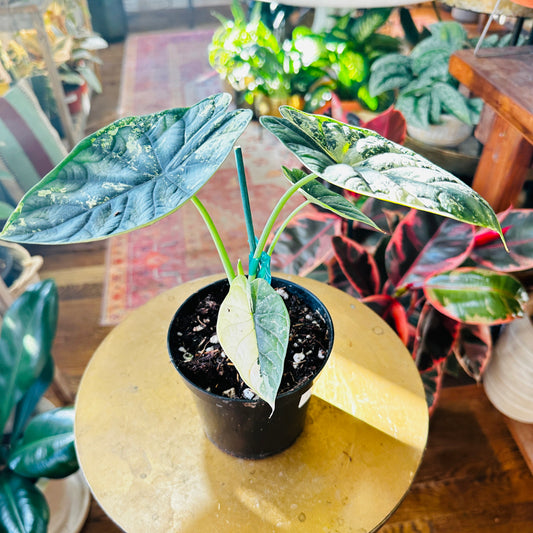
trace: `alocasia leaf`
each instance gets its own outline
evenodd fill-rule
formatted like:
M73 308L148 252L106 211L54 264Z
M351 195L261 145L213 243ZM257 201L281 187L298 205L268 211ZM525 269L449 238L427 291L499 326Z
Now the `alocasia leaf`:
M246 127L251 118L250 110L227 111L231 98L229 94L219 94L206 99L189 108L178 108L144 116L123 118L96 132L80 142L64 160L25 195L4 227L1 238L21 242L44 243L68 243L94 240L129 231L152 223L174 211L196 194L227 157L234 143Z
M521 283L515 278L509 275L497 273L489 270L472 268L461 268L452 271L439 274L428 279L424 285L424 293L428 301L437 309L444 314L459 321L472 324L501 324L523 315L523 307L528 300L528 295Z
M344 218L369 225L376 230L380 231L379 227L368 217L351 202L338 193L326 187L315 179L302 187L300 191L306 198L323 209L326 209ZM283 172L285 176L291 183L295 184L308 174L299 169L289 169L283 166Z
M244 382L275 410L275 401L281 380L288 343L290 327L289 315L282 297L263 279L256 279L250 282L245 275L237 275L231 283L228 294L221 305L217 325L217 334L221 345L228 358L232 361Z
M20 475L31 478L45 477L50 478L62 478L75 472L78 468L78 464L74 444L74 407L65 407L51 410L36 416L31 420L24 432L22 440L15 445L10 454L8 460L9 467Z
M283 105L280 109L282 117L261 117L261 123L294 153L309 170L330 183L353 192L452 218L460 221L493 229L501 234L501 228L494 212L487 202L459 179L410 150L386 139L374 132L341 123L327 117L309 114Z
M389 278L396 287L402 287L409 285L420 287L425 279L434 274L456 268L462 265L469 255L474 243L474 227L450 219L446 220L426 212L412 210L398 225L390 240L385 253L386 266Z
M50 514L48 505L44 496L31 480L22 477L8 469L0 470L0 533L46 533Z

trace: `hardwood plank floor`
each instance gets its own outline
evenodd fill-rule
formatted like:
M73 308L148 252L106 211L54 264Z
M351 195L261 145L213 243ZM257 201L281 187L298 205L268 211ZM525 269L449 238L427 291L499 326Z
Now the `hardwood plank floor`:
M503 416L490 405L481 387L470 385L445 389L430 424L430 436L424 458L411 489L397 510L379 531L386 533L533 533L533 478L508 429ZM98 242L93 244L61 247L32 247L30 252L42 254L45 262L40 277L54 276L58 284L60 296L59 326L53 352L58 367L62 370L71 392L75 393L84 370L93 352L112 328L99 326L105 262L105 242ZM104 94L93 97L92 110L87 131L92 131L115 119L119 92L123 43L116 43L101 53ZM105 514L94 499L82 533L116 533L121 531ZM57 396L51 391L47 395L57 402Z

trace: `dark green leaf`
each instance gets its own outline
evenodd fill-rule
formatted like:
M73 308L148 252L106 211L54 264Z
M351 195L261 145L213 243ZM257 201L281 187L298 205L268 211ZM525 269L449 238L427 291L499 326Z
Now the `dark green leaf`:
M19 242L64 243L94 240L129 231L152 223L177 209L197 193L227 157L235 141L246 127L251 117L250 110L226 111L231 99L228 94L220 94L206 99L190 108L179 108L144 116L121 119L81 141L67 158L26 194L4 228L2 238Z
M3 429L11 411L40 375L48 361L56 329L57 321L58 299L57 290L53 280L45 280L28 288L10 307L4 316L0 337L0 429Z
M425 281L424 292L427 299L432 305L442 313L457 320L471 324L501 324L523 315L523 307L528 300L528 296L524 288L516 278L506 274L501 274L487 270L471 268L462 268L434 276Z
M16 474L7 469L0 472L0 533L46 533L49 519L49 508L44 496L31 481Z
M281 106L282 118L262 116L261 123L293 152L307 168L325 180L344 189L360 194L430 212L472 224L491 228L501 234L501 229L495 214L487 202L459 179L408 149L392 142L371 131L347 125L326 117L308 114L286 106Z
M74 447L74 435L73 431L74 417L74 407L66 407L51 410L34 417L25 430L23 438L12 450L9 457L9 467L20 475L31 478L45 477L50 478L63 478L73 473L79 468Z

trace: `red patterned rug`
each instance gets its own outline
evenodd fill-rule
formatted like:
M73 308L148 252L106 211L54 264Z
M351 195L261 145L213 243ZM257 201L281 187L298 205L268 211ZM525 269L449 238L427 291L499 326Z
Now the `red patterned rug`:
M102 323L108 325L116 324L130 311L162 292L188 280L223 271L209 234L200 216L191 204L186 204L177 212L153 225L108 240L107 263L102 318ZM222 90L218 76L209 66L207 58L207 46L211 39L212 29L186 32L133 34L128 37L125 48L121 93L120 116L146 114L168 108L192 105L203 98ZM255 225L258 233L273 207L286 188L280 171L281 165L296 166L296 162L278 141L255 123L251 123L239 141L244 155ZM246 265L248 253L247 242L233 156L229 158L198 196L209 211L217 226L234 264L239 257Z

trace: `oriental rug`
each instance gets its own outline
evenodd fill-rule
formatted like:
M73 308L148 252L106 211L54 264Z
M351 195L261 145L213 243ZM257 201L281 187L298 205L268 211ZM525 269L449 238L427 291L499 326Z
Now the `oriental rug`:
M158 294L179 284L201 276L222 272L222 266L205 225L190 202L171 215L150 226L108 240L105 287L102 310L102 324L112 325L121 321L129 311L145 303ZM173 107L189 106L210 95L222 91L220 79L208 64L207 49L213 30L133 34L128 36L125 48L119 112L121 116L145 114ZM281 176L281 165L297 166L293 156L270 134L256 123L251 123L238 142L242 148L256 229L258 233L282 193L286 190L285 181ZM198 195L214 220L234 265L239 257L246 266L248 255L247 238L243 220L234 159L231 155ZM286 209L295 207L293 201Z

